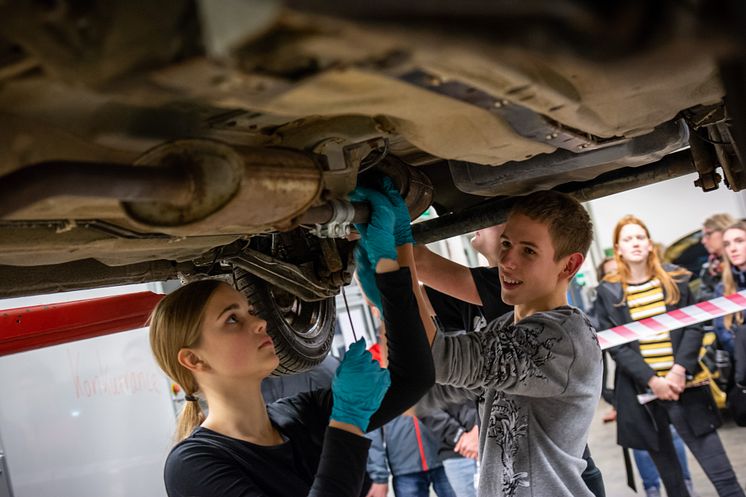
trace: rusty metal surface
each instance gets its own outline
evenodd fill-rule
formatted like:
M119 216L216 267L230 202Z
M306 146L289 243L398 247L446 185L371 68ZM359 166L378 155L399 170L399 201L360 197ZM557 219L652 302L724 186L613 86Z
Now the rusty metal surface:
M551 189L565 183L591 180L606 172L627 167L636 167L654 162L666 155L686 147L689 137L688 129L682 120L666 123L650 133L582 153L577 153L566 150L558 150L550 154L543 154L524 161L510 162L497 167L486 167L482 165L457 161L449 161L449 166L454 185L464 193L489 197L509 195L524 195L534 191Z
M364 174L383 174L390 177L407 204L412 219L417 219L433 202L433 185L427 176L418 169L410 166L395 157L387 156L370 171ZM324 224L333 220L335 213L332 202L310 208L299 219L299 224ZM353 202L354 213L352 223L368 222L370 215L370 208L368 204Z
M299 217L299 224L303 225L318 224L324 224L329 222L334 218L335 214L332 202L316 206L311 208ZM354 212L353 223L367 222L370 217L370 208L368 203L351 203Z
M45 222L0 221L0 265L27 266L61 264L90 257L110 266L117 266L161 259L184 261L195 259L213 247L225 246L244 237L240 235L177 237L156 233L123 229L119 224L69 220L53 220Z
M246 148L232 147L230 163L232 168L239 163L242 169L236 191L219 209L199 219L187 219L183 224L163 223L158 215L163 205L151 204L151 216L141 216L142 212L129 203L127 207L134 223L146 230L155 228L171 235L184 236L214 234L238 234L255 233L272 229L288 229L294 226L297 218L318 200L322 189L322 174L318 165L307 154L297 151L275 148ZM214 184L233 181L234 177L226 178L214 176L207 179ZM174 212L169 219L178 218L178 212Z
M87 259L64 264L56 264L52 266L40 266L24 268L20 272L18 267L0 265L0 298L16 297L119 285L175 279L180 272L188 273L194 271L194 266L190 263L175 264L171 261L162 260L112 267L91 259Z
M323 300L336 295L338 289L322 282L310 271L305 268L284 262L257 251L247 248L241 254L224 259L237 267L245 270L282 289L307 301Z
M239 191L244 165L243 158L230 146L216 141L199 139L188 139L168 142L152 149L138 158L135 164L146 170L167 167L179 167L190 174L193 179L193 186L189 203L175 202L167 195L161 196L151 202L125 202L123 206L128 215L137 222L151 226L180 226L202 220L222 208Z
M427 176L417 168L412 167L395 157L391 156L386 156L374 169L392 178L394 184L399 190L407 204L409 209L411 219L415 219L421 215L432 203L433 199L433 185Z
M64 195L111 198L122 200L143 201L167 198L172 202L183 205L190 202L193 188L192 177L188 172L177 166L154 168L147 170L122 164L93 163L64 161L52 161L25 167L0 178L0 218L8 218L15 212L47 198Z

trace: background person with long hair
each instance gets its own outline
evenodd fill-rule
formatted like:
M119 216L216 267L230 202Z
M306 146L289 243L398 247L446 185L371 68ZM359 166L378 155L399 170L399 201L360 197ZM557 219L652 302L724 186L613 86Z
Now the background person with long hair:
M652 459L647 451L633 448L635 462L647 495L651 497L658 497L660 489L660 476ZM602 398L613 407L602 419L606 423L616 421L617 414L615 406L614 389L607 386L608 364L607 357L608 351L604 351L603 358L603 379ZM693 497L697 496L693 491L693 487L686 457L686 450L683 442L672 425L671 431L675 448L682 470L684 480L686 485ZM597 268L597 281L602 282L604 277L616 271L617 267L617 260L613 256L604 258ZM588 314L595 326L598 326L598 320L596 316L596 300Z
M151 346L158 364L185 392L187 401L178 423L178 442L167 458L164 476L169 497L297 497L302 496L357 497L367 490L364 481L369 440L362 433L381 426L415 403L434 383L434 368L429 345L433 337L425 334L411 282L411 237L377 236L375 240L367 240L367 232L392 233L394 220L391 203L384 197L375 197L371 202L371 222L360 227L368 276L378 287L388 333L389 370L382 369L371 357L362 340L352 345L338 368L331 388L304 393L265 405L259 384L279 365L264 319L258 318L244 296L225 283L213 280L196 281L163 298L152 314L150 329ZM210 410L205 418L198 403L201 398Z
M615 387L618 414L617 421L618 443L623 447L647 450L655 463L669 496L689 496L668 425L672 423L715 487L719 496L745 496L715 429L722 423L707 385L697 386L698 357L703 335L701 327L691 326L673 332L663 331L652 339L628 343L611 349L610 353L616 362ZM598 288L597 315L602 328L609 328L642 319L695 303L688 287L689 272L673 266L663 268L654 249L649 231L641 220L633 216L625 216L616 225L613 235L617 271L606 276ZM651 390L658 399L643 405L638 402L637 395Z
M728 295L746 289L746 222L740 221L728 227L723 234L723 250L724 256L722 282L717 288L717 296ZM730 354L734 364L732 380L741 385L746 385L746 328L744 324L744 312L734 313L715 320L715 328L720 346Z
M702 229L702 244L708 252L708 259L704 263L700 271L700 281L699 300L707 300L714 297L716 293L716 288L721 281L723 274L723 235L726 228L734 224L736 221L732 216L726 213L718 213L709 217L704 221Z

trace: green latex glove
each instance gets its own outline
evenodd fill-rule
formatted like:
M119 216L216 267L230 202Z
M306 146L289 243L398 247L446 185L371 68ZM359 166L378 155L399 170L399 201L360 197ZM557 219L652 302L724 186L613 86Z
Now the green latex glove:
M391 203L395 217L394 230L395 243L397 247L403 245L410 243L414 244L415 242L412 234L410 214L407 206L390 177L384 176L381 180L382 189L385 194Z
M380 192L366 187L357 187L349 196L350 200L356 202L368 202L371 207L371 218L367 224L361 223L355 225L361 236L361 240L369 259L371 267L375 269L379 260L383 258L396 260L397 254L394 233L394 225L396 220L393 207L387 196Z
M361 339L351 345L338 368L332 382L333 405L331 416L331 420L355 425L365 432L368 426L370 418L378 409L390 385L390 375L387 369L381 368L379 364L365 348L365 340Z

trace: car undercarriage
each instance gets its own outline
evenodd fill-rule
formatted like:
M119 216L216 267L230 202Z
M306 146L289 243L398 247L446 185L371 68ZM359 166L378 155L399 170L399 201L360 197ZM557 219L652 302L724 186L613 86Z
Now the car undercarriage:
M300 371L322 360L330 345L334 313L332 297L353 277L351 224L366 219L367 207L345 200L356 184L375 174L391 175L415 218L432 204L442 216L413 227L419 244L489 226L503 220L512 197L544 189L560 189L584 201L697 171L702 190L716 189L722 179L734 192L746 187L744 168L746 103L745 10L739 2L589 2L505 1L377 3L255 0L209 1L170 0L159 2L9 2L0 4L0 294L6 297L128 283L226 274L272 318L269 331L288 340L280 372Z

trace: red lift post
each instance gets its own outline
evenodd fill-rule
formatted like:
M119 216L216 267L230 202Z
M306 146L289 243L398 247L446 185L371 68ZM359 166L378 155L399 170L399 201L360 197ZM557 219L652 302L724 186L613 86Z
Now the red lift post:
M0 356L83 339L136 329L144 326L154 306L162 299L163 295L150 292L139 292L130 294L53 304L42 305L4 310L0 310Z

